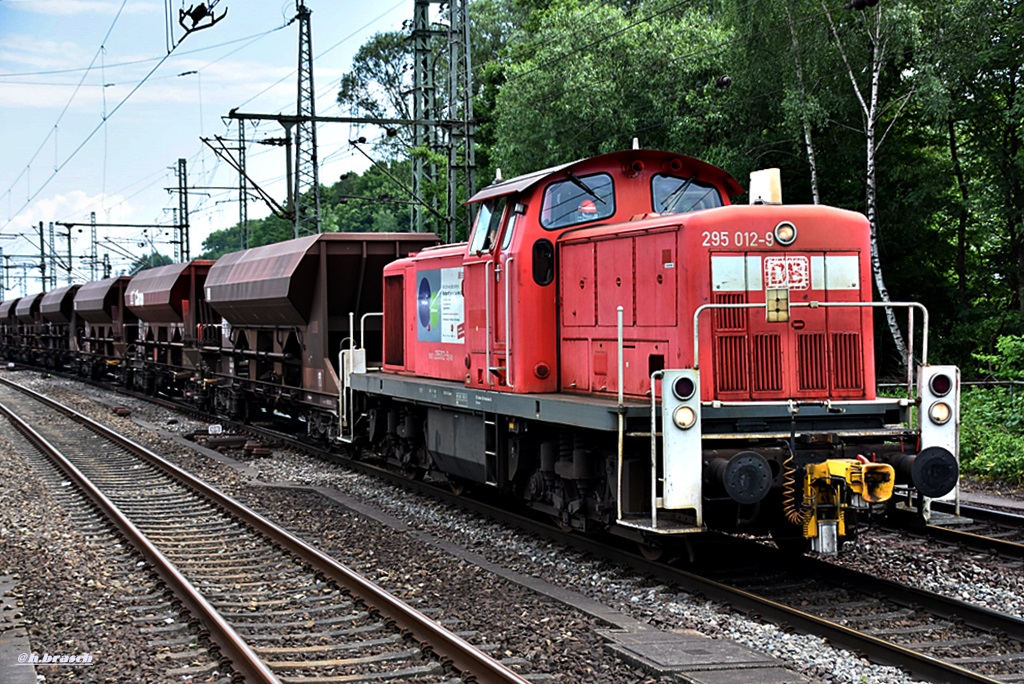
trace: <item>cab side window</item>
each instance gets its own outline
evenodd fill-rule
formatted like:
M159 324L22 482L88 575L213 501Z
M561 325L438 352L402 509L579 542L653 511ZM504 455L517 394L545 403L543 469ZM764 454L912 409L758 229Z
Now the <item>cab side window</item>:
M609 174L596 174L553 183L545 189L541 212L541 225L547 229L555 229L608 218L615 213L614 188L612 178Z
M485 201L479 208L470 241L469 253L478 254L491 251L496 241L507 201L505 197L500 197L492 200Z

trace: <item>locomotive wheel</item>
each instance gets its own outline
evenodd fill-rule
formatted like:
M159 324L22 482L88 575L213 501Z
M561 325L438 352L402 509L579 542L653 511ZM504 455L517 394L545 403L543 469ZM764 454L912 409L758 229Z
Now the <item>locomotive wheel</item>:
M667 550L663 543L648 541L642 541L637 543L638 550L645 560L655 562L665 559L667 554Z
M414 466L404 466L401 470L401 474L407 479L413 481L422 481L425 476L425 470ZM461 491L456 494L461 495Z

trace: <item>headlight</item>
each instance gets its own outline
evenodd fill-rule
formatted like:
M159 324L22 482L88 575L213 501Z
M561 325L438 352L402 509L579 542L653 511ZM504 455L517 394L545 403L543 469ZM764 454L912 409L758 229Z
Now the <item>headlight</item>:
M696 419L696 415L693 409L688 406L678 406L673 413L673 420L677 427L681 429L690 429L695 423Z
M950 392L953 386L952 378L948 375L940 373L933 376L929 382L929 386L932 393L937 396L944 396Z
M934 424L941 425L947 423L950 419L952 415L952 410L948 403L939 401L932 404L929 409L928 412L929 417Z
M787 222L781 222L775 227L774 232L775 240L780 244L785 245L789 245L793 243L797 236L797 230L794 224Z
M675 397L681 401L687 401L694 395L696 387L693 379L689 377L683 376L676 379L672 386L672 391Z

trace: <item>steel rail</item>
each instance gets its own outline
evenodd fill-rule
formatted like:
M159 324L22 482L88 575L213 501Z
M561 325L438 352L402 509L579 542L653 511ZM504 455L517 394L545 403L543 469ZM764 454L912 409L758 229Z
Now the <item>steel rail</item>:
M959 544L978 550L993 552L1009 558L1024 559L1024 516L1013 513L960 503L958 515L975 520L977 524L987 524L996 529L1017 529L1021 540L1015 541L994 536L990 536L983 531L969 531L954 525L937 524L934 519L928 525L922 525L916 514L909 511L902 511L889 523L883 524L886 529L905 530L912 534L934 539L947 544ZM956 509L953 503L933 500L931 504L933 511L954 514Z
M975 549L989 551L1005 556L1019 559L1024 558L1024 542L1014 541L987 536L981 533L971 532L932 524L925 527L922 532L929 537L945 543L960 544Z
M135 453L148 462L219 505L311 565L386 617L459 671L473 676L478 684L529 684L524 679L447 629L415 610L387 591L377 586L254 511L164 459L156 453L76 411L25 387L0 379L41 402L63 412L104 437Z
M959 505L960 515L1008 526L1016 526L1024 529L1024 515L968 504L961 502ZM955 513L955 503L945 501L931 500L932 511L939 511L949 513Z
M825 578L828 583L842 583L864 593L884 596L888 601L907 606L918 606L935 615L960 621L969 626L991 632L1001 633L1019 642L1024 642L1024 619L984 607L968 603L939 594L898 583L840 566L830 562L810 557L795 558L794 566L812 576Z
M22 434L71 479L100 509L115 526L142 554L183 605L208 629L215 644L230 659L232 668L254 684L281 684L279 679L210 603L120 510L117 506L96 487L85 475L48 441L0 401L0 410ZM14 384L2 381L16 388L23 389Z
M444 499L455 505L510 523L525 530L606 559L629 564L636 570L674 584L687 591L699 593L753 615L782 624L787 624L803 633L824 637L834 644L865 654L875 662L903 668L914 676L932 681L960 683L993 684L999 681L945 662L785 605L727 585L702 575L645 559L634 553L611 547L606 539L562 532L547 524L463 495L457 495L425 482L414 481L373 465L339 455L297 440L291 440L282 433L239 423L240 428L256 433L267 433L295 447L315 453L324 458L341 461L358 470L383 477L394 484L428 495ZM181 409L177 405L157 399L159 403ZM829 573L836 566L828 566ZM909 588L899 585L901 591Z
M599 557L631 566L635 570L690 592L697 593L769 622L788 625L801 633L824 637L832 644L863 654L873 662L902 668L915 677L929 681L957 684L997 684L997 680L901 646L744 590L736 588L701 574L645 559L635 553L610 545L608 539L560 531L548 524L464 495L457 495L423 482L412 480L361 462L345 460L362 471L382 475L394 484L446 500L452 504L513 525L523 530ZM734 545L738 540L730 538L728 542ZM900 591L910 589L898 584ZM765 548L764 552L775 552ZM827 568L830 573L834 565Z

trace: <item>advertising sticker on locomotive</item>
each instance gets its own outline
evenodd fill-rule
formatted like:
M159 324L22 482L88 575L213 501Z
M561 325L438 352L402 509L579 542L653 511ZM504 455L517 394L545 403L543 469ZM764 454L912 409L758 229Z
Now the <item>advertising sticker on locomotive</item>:
M418 272L417 301L417 333L419 341L465 344L464 301L462 291L463 267L423 270Z

